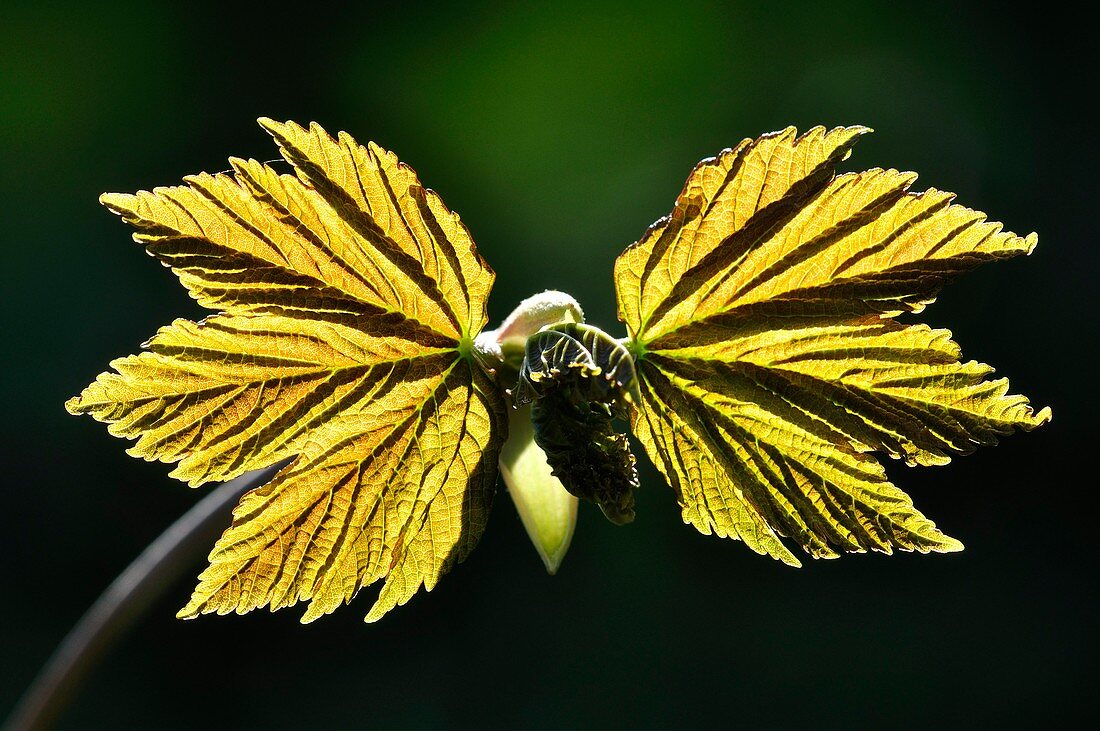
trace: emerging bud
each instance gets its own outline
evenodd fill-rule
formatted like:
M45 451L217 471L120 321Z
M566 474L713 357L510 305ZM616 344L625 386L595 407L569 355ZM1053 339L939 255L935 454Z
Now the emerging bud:
M568 549L575 529L578 501L552 473L545 453L535 442L530 406L511 410L509 422L509 435L499 455L499 465L503 479L527 533L549 573L556 573ZM583 310L573 297L559 291L547 291L524 299L497 329L483 332L475 340L474 353L482 367L493 374L505 390L515 385L528 338L548 326L583 321Z
M639 485L634 458L625 435L614 432L612 418L625 418L627 404L636 398L637 378L632 358L624 346L599 329L589 325L568 323L546 329L529 338L514 397L516 405L531 403L535 443L545 451L553 473L573 495L596 503L612 523L624 524L634 520L634 491Z
M560 291L548 290L524 299L512 312L497 329L484 331L476 338L475 349L483 366L494 361L508 365L512 371L519 369L528 338L544 328L561 323L579 323L584 321L584 315L579 303L571 296Z

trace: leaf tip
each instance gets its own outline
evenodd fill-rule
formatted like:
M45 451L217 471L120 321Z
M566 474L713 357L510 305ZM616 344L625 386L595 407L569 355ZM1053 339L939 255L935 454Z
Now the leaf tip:
M305 611L299 619L299 623L303 625L310 624L332 612L340 606L340 601L332 602L330 597L326 600L314 593ZM343 603L347 603L347 598Z
M83 400L82 395L76 395L64 402L64 407L68 413L75 416L84 413L81 407Z
M294 124L292 121L284 122L280 122L268 117L259 117L256 122L278 142L281 144L282 140L286 139L288 135L288 131L293 131Z
M803 567L802 563L793 553L787 552L787 553L776 557L785 565L795 569L799 569Z
M112 212L118 214L122 214L130 209L130 202L136 197L132 194L116 193L104 193L99 196L99 203Z
M371 624L375 623L381 619L390 609L387 607L381 607L377 601L364 618L364 623Z
M954 538L941 534L941 538L940 542L933 550L939 553L956 553L964 551L964 544L960 541Z
M847 160L852 155L852 149L859 140L864 136L873 132L874 130L867 126L857 124L835 128L825 133L825 136L832 138L840 137L841 139L838 145L839 157L836 161L839 162Z
M176 619L178 619L186 621L195 619L202 613L198 605L197 597L193 595L188 603L175 614Z
M1038 242L1038 236L1036 232L1032 232L1023 238L1023 250L1025 255L1030 255L1034 250Z

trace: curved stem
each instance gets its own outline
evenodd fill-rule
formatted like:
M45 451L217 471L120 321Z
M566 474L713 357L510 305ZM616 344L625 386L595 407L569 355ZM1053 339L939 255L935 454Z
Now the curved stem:
M35 731L48 728L64 708L88 672L111 645L116 640L143 615L146 609L195 564L225 527L232 509L241 494L270 478L281 464L243 475L216 488L189 510L148 546L110 585L81 618L60 644L22 697L4 726L5 731Z

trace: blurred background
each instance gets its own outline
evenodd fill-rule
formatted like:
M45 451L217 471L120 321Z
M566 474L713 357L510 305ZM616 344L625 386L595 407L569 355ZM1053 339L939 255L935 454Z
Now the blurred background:
M682 525L672 493L646 463L636 523L618 529L585 504L569 556L557 576L548 578L503 492L479 549L436 588L373 626L361 623L370 595L314 625L298 626L298 610L181 622L173 618L194 584L184 579L102 661L61 720L59 728L524 727L697 724L853 726L1022 726L1069 718L1086 707L1086 677L1096 669L1095 434L1097 164L1091 101L1096 75L1094 40L1080 18L1003 3L991 11L945 3L747 3L674 2L418 5L334 9L307 2L298 14L237 8L235 3L5 3L0 13L0 193L4 299L0 623L0 719L83 611L140 550L201 496L167 477L168 467L132 460L99 423L66 415L61 403L173 317L203 315L169 273L131 243L128 229L96 203L99 193L172 184L190 172L224 170L230 155L270 160L277 152L255 117L316 121L397 151L464 219L499 278L490 304L494 323L529 293L553 287L576 295L594 323L617 333L611 275L615 255L669 208L694 162L744 138L781 127L864 123L876 129L844 167L891 166L920 172L919 188L935 185L1020 233L1040 233L1034 256L980 270L949 288L921 319L953 330L967 357L991 363L1037 405L1055 409L1051 425L936 469L887 465L894 480L967 551L953 556L857 556L790 569Z

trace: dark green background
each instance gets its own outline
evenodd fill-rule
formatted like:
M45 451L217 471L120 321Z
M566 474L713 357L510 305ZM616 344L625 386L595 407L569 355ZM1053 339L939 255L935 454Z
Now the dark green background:
M129 241L129 231L95 202L99 193L170 184L189 172L223 170L229 155L272 159L275 147L253 121L259 115L319 122L395 149L464 219L499 276L490 307L496 322L524 295L552 286L575 294L595 323L616 332L611 274L614 256L668 209L693 163L743 138L781 127L865 123L876 129L845 166L907 168L1020 233L1040 232L1034 256L981 270L950 288L922 319L952 328L968 357L992 363L1037 404L1054 407L1053 424L942 468L914 470L890 463L890 474L967 551L952 556L857 556L792 570L681 525L672 493L646 464L636 523L617 529L586 505L561 574L548 578L503 493L479 549L436 588L374 626L361 624L370 596L313 625L297 625L298 610L181 622L172 618L192 587L182 581L101 664L65 716L61 728L544 727L665 724L1006 727L1070 718L1087 706L1086 674L1096 669L1095 534L1096 235L1095 42L1085 21L1047 6L985 10L942 4L728 4L677 0L665 3L420 6L340 10L307 1L299 14L188 3L107 3L63 7L5 3L0 13L0 189L3 289L3 497L0 503L0 716L4 715L60 638L114 575L200 495L166 477L167 467L130 459L99 423L66 416L61 402L175 316L202 316L171 275Z

